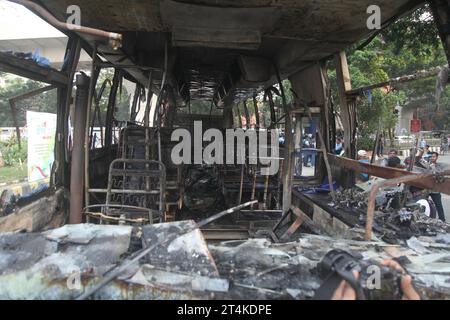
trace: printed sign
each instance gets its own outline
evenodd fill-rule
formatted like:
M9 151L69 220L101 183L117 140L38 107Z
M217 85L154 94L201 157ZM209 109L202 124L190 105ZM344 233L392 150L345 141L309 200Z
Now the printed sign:
M28 132L28 181L31 182L49 178L50 177L51 169L54 159L54 154L55 136L57 120L56 114L27 111L26 116Z
M416 119L412 119L414 120L411 120L410 131L412 133L419 133L421 130L421 120Z

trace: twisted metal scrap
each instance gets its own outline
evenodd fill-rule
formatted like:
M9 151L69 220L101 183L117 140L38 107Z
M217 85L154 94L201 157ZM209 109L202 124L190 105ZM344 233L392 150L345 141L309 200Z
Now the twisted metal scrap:
M365 232L365 241L370 241L372 237L372 229L374 217L375 206L375 202L376 196L379 190L384 187L393 186L403 183L407 183L424 179L435 176L436 180L436 183L442 183L442 177L446 175L450 175L450 171L446 171L437 175L432 173L426 173L414 175L403 176L403 177L386 180L374 185L371 190L369 195L368 202L367 216Z

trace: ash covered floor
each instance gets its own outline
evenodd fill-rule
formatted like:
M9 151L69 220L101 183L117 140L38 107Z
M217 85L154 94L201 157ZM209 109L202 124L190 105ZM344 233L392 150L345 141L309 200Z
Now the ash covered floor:
M265 238L222 242L207 244L202 234L193 221L183 221L145 226L140 229L127 226L97 225L88 224L70 225L40 233L0 233L0 299L75 299L101 281L102 276L139 250L177 234L181 236L158 246L136 264L129 267L105 286L91 295L92 299L311 299L322 281L317 272L316 266L330 249L344 249L361 261L379 261L396 257L413 277L415 285L424 299L450 299L450 234L442 234L432 237L414 237L401 244L390 244L380 241L366 242L334 238L320 235L300 234L295 242L275 243Z

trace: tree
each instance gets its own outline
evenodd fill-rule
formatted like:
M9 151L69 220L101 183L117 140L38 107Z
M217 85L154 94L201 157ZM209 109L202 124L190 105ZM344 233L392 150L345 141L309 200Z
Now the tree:
M100 97L99 104L101 125L105 126L106 113L108 104L109 96L111 89L111 84L113 79L114 73L114 68L106 68L101 70L96 85L96 95L99 94L102 86L105 81L107 82L105 89ZM114 119L121 121L125 121L129 120L130 112L130 101L131 97L124 85L123 85L122 88L119 87L116 97L116 105L114 115ZM92 109L94 110L95 107L94 102ZM95 125L98 125L96 118Z
M428 6L424 6L398 21L379 34L369 43L362 47L358 44L354 45L347 53L352 83L352 87L356 88L385 81L391 78L413 73L417 71L445 65L447 61L438 33ZM383 130L389 135L393 135L398 116L395 112L395 106L400 105L407 108L420 102L422 119L431 122L434 129L445 129L446 124L450 122L450 86L447 87L441 102L442 110L438 116L434 111L436 103L435 96L436 79L434 77L396 85L394 88L388 87L365 92L364 96L358 101L357 109L358 127L359 136L370 136L376 132L380 123ZM336 74L334 66L330 63L329 76L332 86L333 101L339 101L336 84ZM339 106L335 107L339 113Z
M33 90L46 86L46 84L21 77L0 72L0 127L13 127L14 123L9 102L9 99L26 93ZM26 110L30 110L42 112L56 113L56 89L54 89L24 100L22 100L16 103L18 124L21 127L25 126L26 122Z

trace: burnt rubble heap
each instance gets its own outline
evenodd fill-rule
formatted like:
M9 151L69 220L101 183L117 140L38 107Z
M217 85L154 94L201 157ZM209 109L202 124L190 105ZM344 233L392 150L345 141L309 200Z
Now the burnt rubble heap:
M412 237L427 236L436 236L440 234L446 234L450 232L450 225L439 220L428 217L425 213L425 208L419 204L417 204L410 194L399 187L384 190L377 195L376 200L376 210L374 216L373 230L378 238L388 243L395 244L402 243ZM366 222L367 204L368 192L356 188L344 190L342 189L337 190L335 202L330 203L330 207L337 209L344 209L347 214L353 215L358 217L358 223L355 228L364 227Z
M333 249L346 250L361 261L372 261L377 263L385 259L398 259L413 277L416 287L424 298L433 299L450 298L450 239L448 235L439 235L435 237L414 237L408 240L407 246L394 245L379 241L365 242L332 238L325 236L303 234L294 242L276 244L267 239L255 239L223 242L207 245L202 234L193 221L184 221L149 225L139 229L128 226L94 225L90 224L70 225L40 233L0 233L0 299L74 299L95 286L103 277L142 247L147 247L174 234L181 235L172 241L159 245L136 264L130 266L111 281L87 298L94 299L311 299L322 281L317 272L316 266L326 253Z

